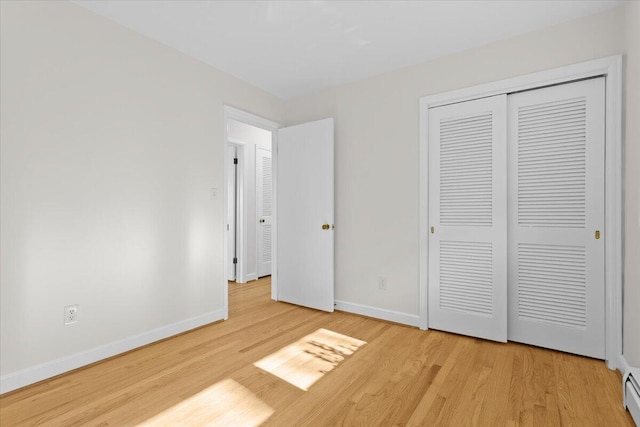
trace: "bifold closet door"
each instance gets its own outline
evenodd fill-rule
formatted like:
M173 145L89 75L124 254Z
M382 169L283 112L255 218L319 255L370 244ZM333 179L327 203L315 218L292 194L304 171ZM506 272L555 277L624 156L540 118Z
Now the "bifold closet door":
M429 327L504 342L507 338L507 294L506 177L507 173L506 134L506 95L492 97L429 109L428 125L429 133L429 220L430 224L428 281L429 293Z
M603 359L605 355L604 321L605 305L604 270L604 186L605 86L604 77L519 93L508 96L509 138L509 276L509 315L508 336L511 340Z

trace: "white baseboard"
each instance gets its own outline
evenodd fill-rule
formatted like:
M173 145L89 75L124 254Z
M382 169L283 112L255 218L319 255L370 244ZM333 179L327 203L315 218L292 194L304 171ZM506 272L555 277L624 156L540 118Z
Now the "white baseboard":
M347 312L383 320L394 322L411 326L419 327L420 321L419 316L410 314L368 306L359 304L336 300L335 303L335 309Z
M630 367L624 355L620 355L618 361L618 369L622 375L629 371Z
M622 370L623 376L622 380L623 398L623 406L631 415L635 423L640 426L640 395L638 389L638 382L640 379L640 369L638 368L630 367L623 354L619 358L619 369Z
M221 309L168 325L140 334L85 351L77 353L0 377L0 394L14 390L96 362L175 335L223 319L225 310Z

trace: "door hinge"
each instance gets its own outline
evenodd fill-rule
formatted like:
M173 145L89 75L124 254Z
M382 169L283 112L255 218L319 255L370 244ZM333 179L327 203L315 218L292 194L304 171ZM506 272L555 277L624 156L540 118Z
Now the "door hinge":
M237 258L233 258L233 264L237 264L238 259Z
M234 158L234 164L237 165L238 163L238 158Z

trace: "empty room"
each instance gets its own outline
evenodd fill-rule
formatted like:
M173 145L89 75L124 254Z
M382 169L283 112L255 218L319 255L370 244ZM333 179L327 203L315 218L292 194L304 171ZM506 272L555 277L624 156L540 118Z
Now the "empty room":
M640 0L446 1L0 0L0 426L51 426L635 426L640 421Z

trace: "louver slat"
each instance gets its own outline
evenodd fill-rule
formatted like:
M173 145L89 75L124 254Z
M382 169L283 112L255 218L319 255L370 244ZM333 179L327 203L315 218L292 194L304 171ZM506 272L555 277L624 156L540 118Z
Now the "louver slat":
M263 216L272 216L272 187L273 189L272 180L272 158L264 156L262 162L262 187L263 203L262 212Z
M271 262L271 258L272 236L272 225L268 224L263 225L262 256L261 262Z
M264 155L262 158L262 217L268 218L272 216L273 197L273 187L272 158ZM261 258L260 262L265 263L271 263L272 231L272 226L267 222L262 225L262 245Z
M522 318L573 327L585 328L587 315L586 306L586 252L585 247L519 243L518 248L518 315Z
M585 181L586 171L586 98L582 97L561 101L550 102L531 106L518 107L518 129L517 133L518 155L517 159L518 181L518 222L519 226L541 227L584 228L586 217ZM558 194L572 197L558 197Z
M491 243L476 243L449 241L440 241L440 309L460 311L467 313L492 316L493 293L492 248Z
M440 221L442 225L461 225L492 226L492 206L492 112L487 112L461 118L449 119L442 119L440 123Z

